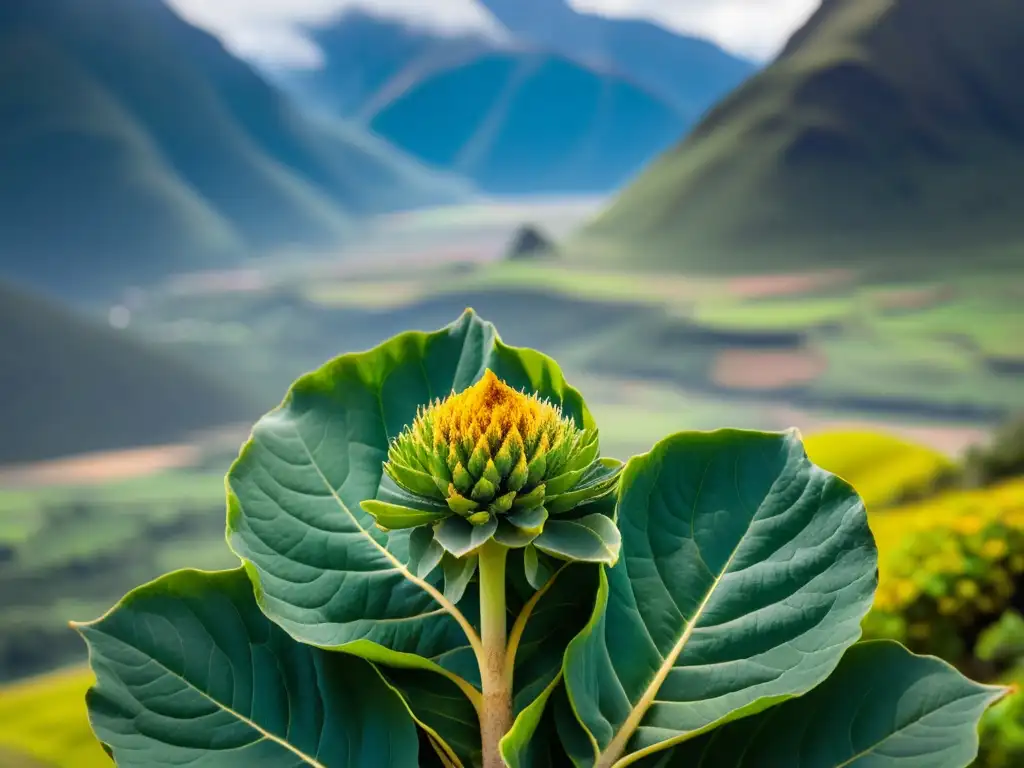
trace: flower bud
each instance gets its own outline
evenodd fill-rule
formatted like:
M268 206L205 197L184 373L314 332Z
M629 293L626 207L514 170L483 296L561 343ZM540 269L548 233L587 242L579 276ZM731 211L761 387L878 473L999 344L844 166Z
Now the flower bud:
M498 538L514 527L516 535L504 537L518 547L540 534L546 514L545 503L557 501L558 514L608 494L612 490L620 468L599 460L596 430L581 428L556 405L535 395L516 391L488 369L477 384L419 409L415 419L390 445L384 469L390 478L406 493L464 520L473 527L493 525L491 517L499 519L493 535ZM450 522L442 518L434 529Z

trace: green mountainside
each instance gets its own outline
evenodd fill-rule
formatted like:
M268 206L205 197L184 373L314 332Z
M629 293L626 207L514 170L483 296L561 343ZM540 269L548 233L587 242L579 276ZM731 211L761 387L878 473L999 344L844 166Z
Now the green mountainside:
M567 245L571 255L583 259L702 271L773 270L858 264L913 268L923 260L934 267L980 261L1020 263L1024 240L1020 201L1024 196L1024 92L1019 83L1024 67L1024 4L1007 0L827 0L776 60L713 109L686 140L657 160L596 219Z

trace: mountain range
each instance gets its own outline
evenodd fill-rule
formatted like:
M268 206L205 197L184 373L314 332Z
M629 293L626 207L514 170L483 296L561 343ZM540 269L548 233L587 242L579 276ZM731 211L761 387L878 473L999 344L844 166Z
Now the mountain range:
M184 22L160 0L5 0L0 6L0 267L3 276L63 294L103 293L113 286L145 282L164 273L231 263L256 252L289 245L334 246L349 233L353 219L366 213L462 199L470 189L465 183L431 173L384 142L361 131L307 114L247 64L228 53L214 37Z
M737 87L755 71L754 63L728 53L708 40L678 34L650 21L630 18L612 18L578 11L566 0L480 0L483 6L517 39L577 60L595 69L615 71L654 94L691 120L696 119L727 93Z
M668 267L692 270L770 270L857 264L907 268L919 277L921 265L963 268L984 261L1019 264L1024 243L1024 93L1019 80L1024 68L1024 4L1004 0L826 0L771 65L749 79L711 111L684 140L653 163L596 219L566 245L566 251L590 263L605 260L636 267Z
M689 129L706 109L755 70L753 64L730 55L711 43L677 35L647 22L613 20L577 13L561 0L533 0L524 4L485 0L505 34L466 33L450 35L362 11L351 10L324 27L308 30L325 59L321 69L280 73L281 81L311 104L356 122L427 164L466 176L483 192L500 195L604 192L618 188Z

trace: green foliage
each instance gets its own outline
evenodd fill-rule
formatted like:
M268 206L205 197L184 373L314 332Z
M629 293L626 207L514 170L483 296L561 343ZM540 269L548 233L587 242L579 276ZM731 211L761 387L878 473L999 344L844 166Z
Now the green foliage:
M806 768L839 768L858 758L886 767L894 754L919 766L965 766L978 749L973 733L980 715L1005 689L975 684L952 668L891 643L856 644L875 589L877 554L862 500L848 483L812 464L795 432L776 434L731 430L673 435L628 462L609 496L572 495L573 478L557 470L558 493L530 492L543 511L537 543L559 522L556 546L510 546L494 535L431 553L429 527L442 523L427 516L415 527L384 527L362 507L395 498L396 480L385 469L395 440L434 399L473 388L487 373L558 409L585 435L597 428L580 392L568 385L553 359L501 343L494 328L469 311L436 333L403 333L367 353L343 355L297 381L281 405L258 422L227 477L229 543L244 565L235 571L173 573L134 591L100 620L80 626L98 682L87 697L94 730L119 764L127 766L220 765L344 767L402 765L616 768L691 764L693 758L725 765L771 721L773 744L764 754L786 766L803 740L808 710L827 721L811 750L798 750ZM496 419L495 447L505 444L517 420ZM391 468L402 483L419 485L422 479ZM458 419L465 429L474 422L476 410ZM595 558L595 541L612 554Z
M964 484L970 487L983 487L1010 477L1024 475L1024 413L1006 423L996 432L990 444L973 448L966 454L962 474Z
M915 651L939 655L975 678L1018 686L1024 657L1024 618L1018 613L1024 569L1024 480L1016 479L987 488L946 491L912 505L886 510L873 516L872 525L881 549L880 584L874 607L864 624L866 636L892 638L905 642ZM1007 768L1024 762L1020 697L1015 696L988 711L981 720L981 746L976 768Z
M756 755L758 768L788 768L799 765L854 765L862 763L882 768L965 765L978 750L978 736L973 724L998 694L969 682L935 658L914 656L895 642L877 641L856 644L843 658L833 674L812 692L755 716L735 722L677 748L669 757L657 764L660 768L681 768L705 764L723 768L740 768L749 755ZM855 730L847 725L856 720Z
M980 722L980 749L978 758L975 764L979 768L1016 768L1024 763L1024 697L1018 693L1024 683L1024 656L1018 666L998 679L1001 684L1012 686L1018 694L998 703L987 712Z
M79 629L89 646L97 683L86 696L95 733L124 768L183 764L202 752L207 765L253 768L279 766L297 762L308 765L357 765L403 768L415 761L418 748L415 728L398 696L371 665L352 656L324 651L296 642L259 612L248 577L240 569L215 574L181 570L132 592L108 615Z

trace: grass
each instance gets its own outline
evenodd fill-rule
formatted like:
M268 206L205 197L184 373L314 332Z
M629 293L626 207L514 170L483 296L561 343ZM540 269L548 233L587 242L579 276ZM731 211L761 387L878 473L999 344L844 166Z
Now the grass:
M943 470L952 466L952 461L937 451L892 436L863 431L833 431L813 435L804 440L807 453L813 462L841 477L854 486L870 509L879 508L890 502L903 490L927 483Z
M48 768L108 768L113 764L95 738L88 724L84 695L94 679L89 671L75 668L25 681L0 689L0 749L11 754L12 765L0 750L0 764L7 768L36 768L31 759ZM17 761L22 754L27 758L22 764Z
M698 306L695 314L698 322L712 327L731 329L794 330L809 330L821 326L848 321L859 314L855 297L839 297L779 299L756 301L740 301L704 302Z

